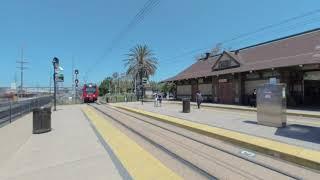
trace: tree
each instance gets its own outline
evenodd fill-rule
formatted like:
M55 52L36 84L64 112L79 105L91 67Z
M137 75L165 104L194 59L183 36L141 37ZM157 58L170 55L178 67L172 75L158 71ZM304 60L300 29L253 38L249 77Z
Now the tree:
M105 78L100 84L99 87L99 95L102 96L108 93L109 92L111 92L111 84L112 78L110 77Z
M150 48L146 45L138 45L131 49L130 50L129 54L127 54L128 58L124 60L125 64L125 66L127 69L127 74L130 75L136 79L139 79L140 84L141 84L144 77L148 78L156 72L157 66L158 65L157 60L154 54Z
M150 83L149 83L151 87L152 91L159 92L157 91L161 91L161 84L155 81L150 81Z
M119 76L119 73L118 72L114 72L112 75L113 80L114 84L113 82L114 88L114 93L117 93L117 89L119 86L119 78L118 80Z
M167 83L163 83L161 87L161 91L164 92L168 92L173 93L174 92L176 87L174 83L166 82Z

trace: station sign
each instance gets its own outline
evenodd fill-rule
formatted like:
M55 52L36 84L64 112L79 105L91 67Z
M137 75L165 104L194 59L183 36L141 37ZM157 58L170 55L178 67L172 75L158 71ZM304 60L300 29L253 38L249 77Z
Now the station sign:
M142 78L142 84L147 84L148 80L147 78Z
M56 77L56 82L64 82L64 75L62 74L57 74Z

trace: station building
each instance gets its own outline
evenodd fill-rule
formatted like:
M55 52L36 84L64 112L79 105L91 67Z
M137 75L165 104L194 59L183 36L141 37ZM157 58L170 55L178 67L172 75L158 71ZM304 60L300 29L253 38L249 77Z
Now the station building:
M286 84L286 88L287 102L288 106L320 106L320 28L301 33L250 46L235 50L229 51L225 51L217 55L208 54L175 76L163 81L176 83L176 99L189 98L194 101L197 90L200 90L206 102L229 104L238 104L245 105L249 104L249 97L259 85L269 82L270 80Z

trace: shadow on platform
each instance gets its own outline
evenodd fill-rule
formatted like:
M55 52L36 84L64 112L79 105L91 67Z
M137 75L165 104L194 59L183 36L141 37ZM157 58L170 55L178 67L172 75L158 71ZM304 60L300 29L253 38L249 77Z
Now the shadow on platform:
M290 124L283 128L278 128L274 135L276 135L299 140L306 141L314 143L320 144L320 127L315 127L303 125L294 124Z
M304 141L320 144L320 127L315 127L303 125L295 124L290 124L285 127L281 128L277 128L275 135ZM257 122L258 121L252 121L248 120L246 121L242 121L249 124L253 124L258 125Z

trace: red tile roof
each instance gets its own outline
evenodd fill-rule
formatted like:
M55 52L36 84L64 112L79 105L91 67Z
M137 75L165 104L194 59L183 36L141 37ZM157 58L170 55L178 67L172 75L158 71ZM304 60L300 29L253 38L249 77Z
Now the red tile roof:
M263 43L248 47L233 51L227 53L230 55L240 63L240 67L233 68L216 71L212 71L212 67L215 62L223 53L219 55L209 57L207 60L201 60L195 63L175 76L163 81L173 81L187 79L197 78L201 77L225 74L249 71L291 66L294 66L302 64L315 64L320 63L320 29L316 29L311 31L310 31ZM234 53L238 51L238 54Z

